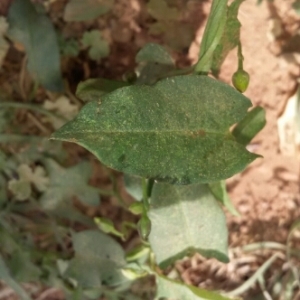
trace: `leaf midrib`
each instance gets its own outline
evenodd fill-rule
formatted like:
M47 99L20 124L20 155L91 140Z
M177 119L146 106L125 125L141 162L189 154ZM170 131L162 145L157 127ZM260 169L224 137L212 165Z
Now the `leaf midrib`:
M124 134L141 133L145 134L150 133L162 134L167 133L181 134L186 135L194 135L202 137L204 137L209 134L212 134L221 136L225 136L228 132L220 132L208 130L198 129L196 130L122 130L124 131L118 130L92 130L76 131L77 134L95 133L99 134L103 133L104 134ZM200 131L202 132L200 134L199 130Z

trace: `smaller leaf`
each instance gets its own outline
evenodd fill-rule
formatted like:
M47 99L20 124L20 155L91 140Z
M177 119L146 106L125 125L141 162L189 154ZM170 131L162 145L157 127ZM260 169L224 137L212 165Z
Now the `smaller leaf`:
M31 300L27 293L12 277L7 267L3 258L0 253L0 279L4 281L7 284L20 296L22 300Z
M213 55L212 70L217 75L223 62L230 51L235 48L238 44L240 40L240 30L241 24L238 19L238 12L240 5L246 0L234 0L228 8L227 14L227 18L224 31L222 35L221 39Z
M128 194L138 201L141 201L143 197L142 180L142 178L137 176L130 175L125 173L124 176L124 182L125 188Z
M83 0L85 1L79 0L70 0L66 6L64 14L64 20L68 22L75 21L85 21L92 20L96 18L109 12L114 4L114 0Z
M139 215L143 213L144 207L143 203L141 202L135 202L131 204L128 209L130 212L136 215Z
M110 80L102 78L97 78L95 79L89 79L85 81L79 83L77 87L76 94L76 96L84 101L100 101L102 96L107 93L111 92L119 88L124 87L129 85L128 83L120 81Z
M300 15L300 0L295 0L293 4L292 5L292 6L298 15Z
M217 182L209 183L208 185L210 190L217 200L221 202L228 210L232 215L236 216L240 216L239 212L236 210L231 201L228 194L226 189L226 185L225 181L219 181Z
M22 250L18 250L13 253L12 253L9 261L8 264L10 271L14 278L20 282L23 282L36 281L40 279L41 271L41 269L35 265L32 261L30 252L26 252Z
M30 182L29 182L26 180L19 180L13 179L8 182L8 187L15 196L17 200L22 201L27 200L31 195L31 187Z
M143 213L138 223L138 231L143 240L147 240L149 235L151 231L151 222L147 215L144 213Z
M119 237L123 240L125 240L125 235L121 232L116 229L113 223L110 219L97 217L95 219L94 217L94 222L95 222L99 229L105 233L114 235L115 236Z
M62 34L58 34L58 41L60 49L62 55L68 57L74 57L78 56L80 49L79 44L77 40L73 38L67 39L64 38Z
M174 61L170 54L169 53L165 48L158 44L152 43L148 43L139 51L136 57L136 61L137 63L146 62L150 62L169 65L174 65Z
M232 134L240 144L246 145L250 143L257 133L263 129L266 123L265 115L265 111L261 106L260 108L259 106L254 108L250 111L247 114L236 126L233 130Z
M89 220L89 225L93 224L88 218L84 218L82 214L73 206L72 199L75 197L86 205L95 206L99 205L99 195L97 189L87 184L92 172L91 164L87 162L82 162L72 167L66 169L62 167L53 160L47 159L44 163L50 178L49 186L45 193L40 197L40 204L47 212L52 213L60 217L67 218L71 220L76 220L82 222L87 223L87 219Z
M32 172L32 170L28 165L24 164L23 164L21 165L20 165L17 171L21 180L26 180L34 185L40 192L44 192L47 188L49 184L49 179L50 178L46 177L46 173L43 167L39 166L37 166Z
M88 230L73 234L72 240L75 253L75 257L71 262L70 268L67 270L67 274L71 274L86 287L100 287L102 285L114 286L128 280L122 275L121 269L126 265L123 248L113 239L109 236L98 231Z
M162 20L167 21L177 20L179 17L179 10L175 7L170 7L166 1L164 0L150 0L147 5L148 10L150 15L154 18L158 20Z
M46 15L38 12L33 4L30 0L16 0L12 2L9 11L8 18L8 22L10 26L8 33L9 36L16 41L23 44L26 50L28 61L28 69L38 82L48 89L57 92L63 91L63 84L60 67L60 58L57 37L52 23Z
M110 51L109 46L106 40L104 40L100 31L98 30L91 30L93 31L85 32L82 38L81 42L85 48L89 48L89 56L92 60L99 61L100 59L108 56Z
M224 31L227 18L227 1L219 0L215 0L212 4L209 16L202 40L201 46L199 54L199 60L196 65L195 69L197 73L207 73L211 68L213 60L213 56L215 51L221 40Z
M162 275L155 273L156 278L157 288L156 299L165 298L175 300L232 300L232 298L229 298L215 292L210 291L203 289L201 289L191 285L184 284L168 278Z

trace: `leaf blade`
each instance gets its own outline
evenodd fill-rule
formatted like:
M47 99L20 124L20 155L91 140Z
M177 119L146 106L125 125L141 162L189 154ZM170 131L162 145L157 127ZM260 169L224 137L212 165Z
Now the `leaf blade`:
M37 13L32 3L28 0L15 0L11 5L8 16L8 21L10 25L8 35L24 45L28 58L28 68L30 72L36 79L40 83L46 88L52 91L59 92L63 90L63 84L60 67L60 59L58 43L54 28L49 18L45 15Z
M161 183L154 185L151 198L150 210L148 215L151 221L151 231L149 237L149 241L152 249L156 257L157 263L163 268L174 262L174 261L192 253L198 252L207 257L214 257L222 261L228 261L227 252L227 230L225 216L223 212L206 185L196 185L178 186Z
M245 150L244 146L237 143L229 133L229 127L244 117L251 103L248 99L227 85L205 76L190 75L192 76L179 76L165 79L152 86L139 85L122 88L103 96L102 100L88 103L74 120L64 126L55 133L51 138L78 143L96 155L103 163L112 168L126 173L173 183L186 184L215 181L227 178L244 169L248 163L252 162L257 156Z

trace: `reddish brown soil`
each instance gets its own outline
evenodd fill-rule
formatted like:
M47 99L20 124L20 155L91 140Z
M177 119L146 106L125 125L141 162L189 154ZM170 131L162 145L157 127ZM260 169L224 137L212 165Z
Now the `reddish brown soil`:
M293 156L287 156L280 151L277 124L278 117L282 114L288 99L295 91L300 72L299 64L285 62L281 53L282 48L300 27L300 19L291 8L292 0L274 0L274 5L265 1L259 6L256 5L257 0L246 0L241 6L239 17L242 24L241 32L245 69L251 74L251 82L246 94L252 101L254 105L260 105L266 109L267 125L250 144L249 150L261 154L263 158L258 159L243 172L228 180L227 185L232 201L242 216L236 218L226 212L228 222L230 249L231 262L226 265L213 260L205 260L198 255L177 263L175 267L185 282L199 286L229 291L239 286L253 274L273 252L269 250L264 250L248 253L236 248L255 242L270 241L285 244L292 225L300 216L299 177L299 160ZM79 79L96 76L119 77L124 71L134 67L134 55L139 48L149 41L161 42L158 38L148 35L143 23L147 21L143 11L142 1L134 0L117 0L110 20L97 20L99 28L104 28L104 34L112 44L112 55L97 68L93 68L79 58L77 62L67 65L75 71L79 64L83 63ZM236 49L225 60L220 77L228 83L237 66ZM195 14L192 15L199 30L194 42L190 47L189 58L195 62L204 26L204 18L199 19ZM84 30L87 25L73 24L62 29L67 36L75 36ZM282 31L275 39L270 37L270 27L274 17L280 21ZM209 13L210 2L200 1L194 6L201 17ZM56 290L50 290L48 295L45 290L37 299L54 300L61 299ZM54 1L51 13L58 18L63 10L63 1ZM281 258L272 268L272 274L285 268L286 257L281 253ZM174 53L181 66L186 65L188 60L185 54ZM260 287L256 284L253 289L245 294L246 298L259 293ZM0 13L7 10L6 4L0 5ZM266 282L272 277L270 273L266 273ZM78 79L74 77L74 86ZM117 212L111 214L116 216Z

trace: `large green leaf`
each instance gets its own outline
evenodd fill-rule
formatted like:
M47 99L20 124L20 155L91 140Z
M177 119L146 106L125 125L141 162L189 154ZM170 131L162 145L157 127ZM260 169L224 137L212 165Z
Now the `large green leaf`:
M71 261L70 267L66 271L65 276L69 276L78 281L83 288L101 288L102 285L114 286L127 280L122 274L121 268L123 268L126 264L124 252L121 246L109 236L98 231L88 230L73 234L73 245L75 253L75 257Z
M88 103L74 120L66 124L55 133L51 138L78 143L92 152L107 166L131 174L173 183L185 184L215 181L227 178L242 170L258 156L248 152L243 145L237 143L229 132L229 127L243 118L251 104L250 100L228 85L205 76L191 75L173 77L160 81L153 86L138 85L122 88L103 96L101 100Z
M197 287L181 283L174 280L168 278L162 275L156 274L157 291L156 295L156 299L160 299L165 298L175 300L229 300L233 299L221 295L214 292L198 288Z
M234 0L228 8L227 14L227 18L225 28L221 39L219 43L214 52L212 65L212 69L214 73L218 74L220 69L221 65L230 51L237 46L240 40L240 30L241 24L237 18L240 4L246 0Z
M67 21L85 21L94 19L110 11L114 3L114 0L83 0L85 1L79 0L70 0L66 6L64 14L64 19Z
M30 73L34 76L36 80L46 88L53 91L62 91L63 85L60 68L60 59L58 43L54 28L51 21L46 15L38 13L30 0L14 0L11 6L8 15L9 29L8 34L12 39L16 40L24 45L28 59L28 66Z
M150 209L148 215L151 221L151 231L149 237L149 241L152 249L155 254L157 262L163 268L167 266L176 260L193 253L198 252L208 257L214 257L222 261L228 261L227 254L227 241L228 237L225 216L220 206L216 201L207 186L203 184L182 186L160 183L154 185L151 198Z

